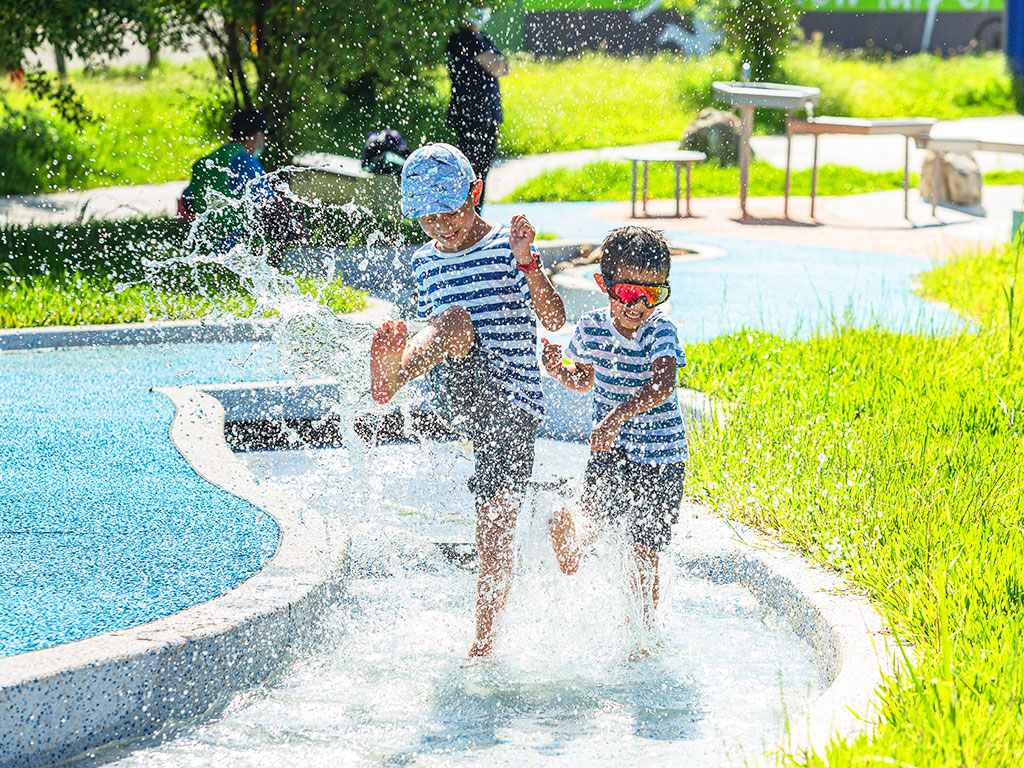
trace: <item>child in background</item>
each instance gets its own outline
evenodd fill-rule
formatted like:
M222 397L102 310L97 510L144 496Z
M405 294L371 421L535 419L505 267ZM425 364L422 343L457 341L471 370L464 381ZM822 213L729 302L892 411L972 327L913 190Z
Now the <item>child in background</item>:
M565 354L572 364L564 365L562 348L545 342L543 360L546 370L564 387L579 392L593 391L593 427L582 498L583 524L597 520L623 520L629 536L635 568L630 587L640 604L645 628L652 629L659 595L658 567L660 551L668 546L682 497L687 451L685 431L675 394L678 368L686 363L674 323L657 308L669 298L670 249L662 233L647 228L630 226L612 230L602 245L601 272L594 278L609 300L609 306L583 315ZM569 576L577 570L581 554L581 539L589 538L586 530L577 531L573 514L564 509L549 521L552 544L561 570Z
M402 168L402 214L416 220L431 240L414 254L411 262L418 293L418 315L429 322L410 340L404 322L387 320L374 334L370 352L371 394L377 403L387 403L402 386L428 373L442 420L473 443L475 470L469 486L476 499L479 572L476 609L476 639L468 655L481 658L491 654L496 629L495 620L508 598L513 574L513 535L522 495L532 473L537 427L543 414L535 315L548 330L557 330L565 322L564 305L541 267L532 245L536 231L523 214L513 217L509 226L490 225L476 213L483 187L463 153L448 144L426 144L412 153Z

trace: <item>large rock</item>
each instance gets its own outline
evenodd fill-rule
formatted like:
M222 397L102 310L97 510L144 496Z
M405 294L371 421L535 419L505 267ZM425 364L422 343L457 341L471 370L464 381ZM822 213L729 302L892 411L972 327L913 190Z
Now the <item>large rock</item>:
M740 120L732 113L709 108L702 111L686 129L680 145L681 149L703 152L709 159L716 158L721 166L733 166L738 163L740 142Z
M970 153L938 153L927 151L923 162L919 187L923 199L932 203L933 197L937 193L937 201L963 207L977 206L981 204L982 176L976 161ZM938 163L938 177L936 180L936 163Z

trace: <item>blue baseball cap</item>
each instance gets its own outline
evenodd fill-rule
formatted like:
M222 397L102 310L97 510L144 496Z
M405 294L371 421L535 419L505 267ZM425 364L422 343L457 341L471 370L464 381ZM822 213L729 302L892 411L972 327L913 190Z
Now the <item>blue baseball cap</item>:
M402 214L409 218L417 218L437 213L445 213L455 211L465 203L472 184L476 176L466 156L456 147L443 143L429 143L418 148L406 160L401 174Z

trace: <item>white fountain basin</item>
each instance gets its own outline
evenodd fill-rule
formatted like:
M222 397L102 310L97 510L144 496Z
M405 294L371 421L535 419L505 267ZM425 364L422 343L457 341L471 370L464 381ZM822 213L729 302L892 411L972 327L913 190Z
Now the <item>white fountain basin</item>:
M815 87L770 83L738 82L714 81L712 85L713 92L718 99L731 105L781 109L800 109L807 103L816 104L820 95L820 89Z

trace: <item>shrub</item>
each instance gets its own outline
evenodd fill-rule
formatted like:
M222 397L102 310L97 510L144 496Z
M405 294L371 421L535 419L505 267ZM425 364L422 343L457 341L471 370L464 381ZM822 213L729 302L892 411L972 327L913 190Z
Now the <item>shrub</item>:
M11 107L0 101L0 194L34 193L64 189L86 183L90 170L90 164L68 128L48 120L36 110Z

